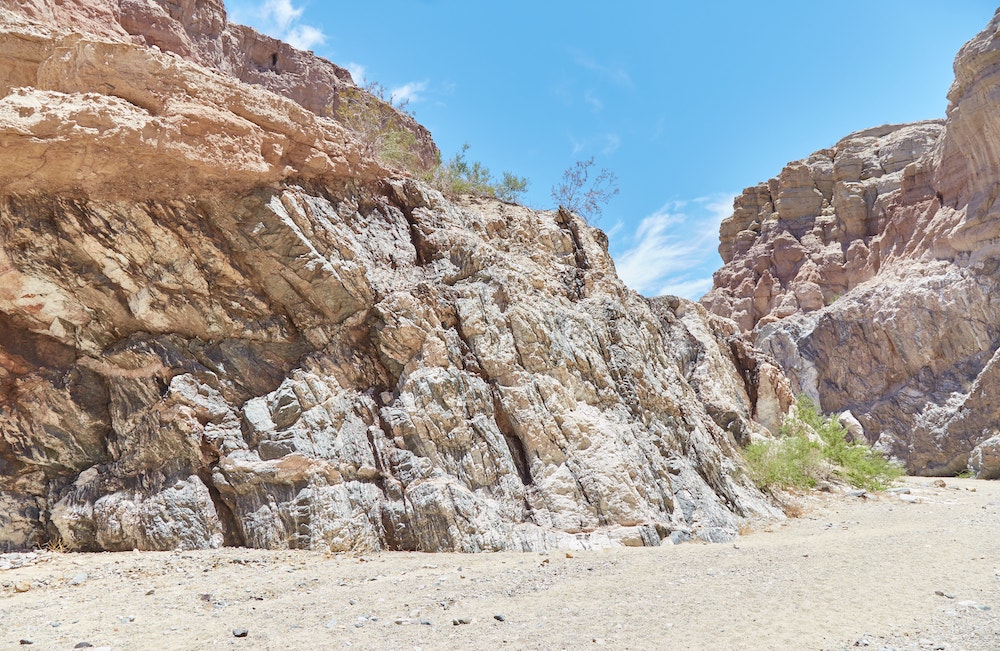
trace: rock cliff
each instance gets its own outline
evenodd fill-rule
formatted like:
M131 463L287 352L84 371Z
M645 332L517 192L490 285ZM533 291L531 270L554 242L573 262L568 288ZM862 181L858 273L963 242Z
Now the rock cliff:
M320 110L346 78L333 66L226 23L220 2L111 1L36 2L0 9L0 436L0 549L24 548L59 539L71 549L106 550L197 548L227 544L274 548L452 550L534 549L730 538L744 518L777 513L740 471L736 446L778 424L791 396L786 381L770 360L745 344L734 326L679 298L645 301L616 278L604 235L567 212L539 212L490 200L450 198L368 156L351 134ZM283 82L250 65L261 42L282 61L301 61L300 81Z
M796 390L818 399L826 411L849 410L863 424L867 438L906 461L912 473L956 473L969 469L981 477L1000 477L1000 387L997 383L1000 337L1000 204L1000 109L996 95L1000 84L1000 14L958 53L946 120L877 128L850 135L833 147L787 166L776 179L747 190L735 201L734 214L722 223L720 252L726 264L715 276L715 288L702 300L713 312L735 319L763 350L773 353L788 374Z

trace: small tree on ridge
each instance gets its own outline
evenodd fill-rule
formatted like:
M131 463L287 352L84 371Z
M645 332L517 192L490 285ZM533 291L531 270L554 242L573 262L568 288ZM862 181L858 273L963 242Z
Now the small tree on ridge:
M603 167L595 178L590 179L591 168L594 164L594 157L584 161L578 161L563 173L562 181L552 188L551 195L556 203L569 211L580 215L590 223L599 219L605 205L619 192L616 174Z

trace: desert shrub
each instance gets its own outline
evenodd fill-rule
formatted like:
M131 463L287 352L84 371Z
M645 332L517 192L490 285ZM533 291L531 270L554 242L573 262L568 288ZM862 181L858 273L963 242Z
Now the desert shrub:
M819 443L809 440L806 436L795 434L750 444L744 452L753 481L762 488L814 487L823 474L824 465L821 447Z
M342 91L335 107L327 110L331 115L353 133L365 154L376 157L386 163L396 165L412 171L420 169L421 163L416 135L404 126L400 118L401 114L410 115L405 101L394 103L380 84L373 82L362 88L353 88Z
M430 181L442 192L449 195L471 195L495 198L509 202L516 202L527 189L528 180L505 171L500 180L494 179L489 169L478 161L470 161L465 157L470 145L464 144L459 152L452 158L438 166L430 176Z
M327 109L327 113L346 127L360 144L364 154L378 158L383 162L404 168L433 185L444 193L452 196L468 194L499 199L508 202L517 202L528 186L528 179L505 171L499 180L495 179L488 168L478 161L469 161L466 156L469 147L466 143L454 157L444 162L439 162L433 170L426 172L420 157L419 143L415 134L402 123L401 115L414 116L409 110L407 100L395 101L383 85L371 81L362 88L353 88L342 91L335 106Z
M596 176L591 179L591 169L594 164L594 157L584 161L578 161L564 172L561 182L551 188L551 195L556 204L583 217L589 223L595 223L602 214L604 205L619 193L616 174L603 167Z
M795 413L787 419L778 437L752 444L744 452L754 482L763 488L814 487L819 480L836 475L856 487L868 490L883 490L904 473L903 469L863 442L847 442L847 431L836 417L821 414L811 399L802 395L797 401Z

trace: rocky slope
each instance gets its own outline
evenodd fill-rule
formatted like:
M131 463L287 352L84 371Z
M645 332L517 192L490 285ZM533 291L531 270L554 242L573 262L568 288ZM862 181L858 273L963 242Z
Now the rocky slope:
M0 361L0 549L24 548L57 540L74 549L107 550L201 548L228 544L270 548L462 550L530 549L731 538L744 518L776 513L740 472L735 446L779 423L791 392L775 366L744 343L734 326L683 300L645 301L617 280L603 234L564 212L538 212L494 201L448 198L367 156L350 133L298 96L297 88L238 68L265 38L227 24L219 2L25 2L0 13ZM335 68L305 61L301 79L310 81Z
M1000 218L1000 145L1000 113L996 97L1000 82L1000 15L958 53L946 121L877 128L848 136L834 147L787 166L776 179L747 190L736 200L734 214L722 224L720 252L726 264L715 276L715 288L702 301L715 313L734 318L761 348L775 355L798 391L816 397L827 411L849 410L864 425L866 437L905 460L912 472L929 474L974 471L980 477L1000 477L1000 387L997 383L1000 340Z

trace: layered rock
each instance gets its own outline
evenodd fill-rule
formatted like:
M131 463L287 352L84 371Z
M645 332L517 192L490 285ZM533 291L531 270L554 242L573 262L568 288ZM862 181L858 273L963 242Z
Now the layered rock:
M0 111L0 549L23 548L59 539L71 549L175 549L233 544L274 548L460 550L526 549L730 538L745 518L776 513L740 471L736 446L778 424L792 394L774 364L745 344L733 325L684 300L645 301L617 279L603 234L565 212L538 212L494 201L449 198L368 158L348 131L297 101L182 56L82 24L88 33L67 31L63 14L52 14L59 27L5 11L0 36L5 77ZM189 32L205 33L204 3L156 3ZM99 8L119 18L126 2L81 4L35 3L108 24Z
M958 53L946 121L887 127L853 134L833 147L787 167L778 178L746 191L736 202L734 215L722 224L720 251L727 265L715 275L716 287L703 301L716 313L736 319L761 347L776 356L798 391L815 397L827 411L850 410L864 426L867 437L906 461L911 472L930 474L960 472L968 468L984 477L1000 476L996 440L1000 391L995 380L1000 333L1000 306L997 298L1000 279L1000 208L994 204L1000 192L1000 125L996 90L1000 84L995 63L1000 59L1000 16Z
M388 110L382 101L357 88L348 71L310 52L305 52L247 27L229 22L221 0L36 0L0 0L0 12L5 8L12 12L4 19L9 22L25 20L48 25L70 26L74 32L110 40L149 46L246 83L258 85L295 102L313 114L336 119L341 113L338 109L344 100L359 101L371 110ZM411 134L416 161L425 169L431 169L439 160L439 153L428 131L408 114L394 113L394 126ZM9 80L10 85L31 85L30 72L27 81ZM26 50L17 49L12 59L19 61ZM122 96L115 90L104 90L103 95ZM6 70L17 70L22 66L13 64Z

